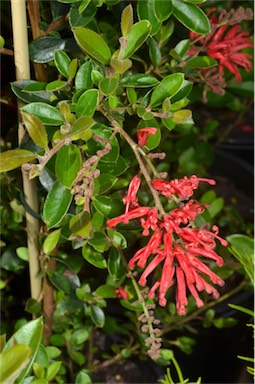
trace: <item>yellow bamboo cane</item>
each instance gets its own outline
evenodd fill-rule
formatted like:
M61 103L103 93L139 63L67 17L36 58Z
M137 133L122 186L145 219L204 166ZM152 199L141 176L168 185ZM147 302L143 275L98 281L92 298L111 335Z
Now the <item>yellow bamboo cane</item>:
M12 30L13 34L14 56L17 80L26 80L30 79L30 69L28 43L28 41L26 7L26 0L11 0ZM26 219L27 241L29 260L30 288L32 298L39 300L41 293L42 280L40 274L39 250L38 247L37 242L39 230L39 220L32 216L30 213L26 212ZM22 169L23 188L24 194L27 204L31 207L33 211L38 212L38 200L36 182L29 180L28 173ZM18 101L18 139L20 144L24 134L24 130L22 124L20 109L23 105L21 101Z

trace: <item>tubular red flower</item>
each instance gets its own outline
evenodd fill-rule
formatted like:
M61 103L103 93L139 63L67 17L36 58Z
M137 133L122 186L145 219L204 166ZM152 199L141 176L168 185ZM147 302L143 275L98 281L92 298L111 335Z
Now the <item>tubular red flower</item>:
M122 223L127 224L130 220L141 217L147 214L151 209L150 207L138 207L129 212L123 214L115 218L108 220L107 223L106 223L109 228L115 227L117 224Z
M128 298L128 294L122 286L120 286L115 290L116 296L117 298L121 298L127 300Z
M157 130L156 128L150 127L144 127L146 128L139 129L137 132L138 145L142 146L146 145L149 135L154 134L152 135L156 134Z
M136 196L140 186L141 182L140 178L137 174L131 181L128 190L127 195L124 199L123 197L123 201L126 206L125 213L129 212L130 208L134 208L138 206L138 200Z

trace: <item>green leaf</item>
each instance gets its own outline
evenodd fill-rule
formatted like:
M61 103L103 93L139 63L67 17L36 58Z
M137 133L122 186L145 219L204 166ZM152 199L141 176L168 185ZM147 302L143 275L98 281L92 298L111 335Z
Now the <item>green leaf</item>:
M185 68L195 68L200 69L212 67L217 65L217 61L214 59L208 56L196 56L198 57L194 57L188 60L185 65Z
M199 34L207 34L211 32L210 23L207 17L203 11L196 5L185 2L182 0L172 0L173 6L173 14L184 26L190 30Z
M76 74L78 66L78 59L76 58L74 58L71 62L68 69L68 80L69 82L72 81Z
M69 189L64 186L57 180L56 180L53 185L46 198L43 210L43 219L46 224L48 229L52 228L58 225L67 212L69 208L72 201L72 196Z
M119 249L122 249L127 248L127 242L125 237L120 233L115 230L111 229L109 229L108 232L108 234L111 239L113 246Z
M90 0L82 0L80 4L78 9L80 13L84 11L90 3L92 1Z
M105 316L103 310L99 307L95 305L91 305L90 310L91 308L91 318L95 325L101 328L104 326L105 320Z
M48 271L47 275L50 281L57 289L66 293L69 294L71 289L70 280L62 273L55 271Z
M29 113L23 112L21 112L27 130L30 136L34 142L36 144L47 151L48 149L48 139L46 130L40 119L36 116Z
M115 278L113 279L118 279L122 277L125 273L126 272L122 262L121 255L119 251L115 248L113 246L110 250L108 261L108 270L110 274L111 275Z
M85 238L91 237L92 233L91 218L89 212L85 211L84 211L72 217L69 223L69 227L72 233L78 236Z
M155 118L151 118L153 119L140 121L137 127L138 129L148 127L152 127L157 128L157 132L153 135L149 135L148 139L146 143L145 147L149 150L155 149L159 144L161 139L161 131L158 124L157 120Z
M56 361L51 364L50 364L48 368L47 367L46 379L50 381L55 377L59 370L61 366L62 362L60 361Z
M16 250L17 256L22 260L27 261L29 260L29 256L28 249L27 247L18 247Z
M110 65L119 73L122 74L128 70L128 69L132 67L132 61L129 59L121 60L116 57L112 57Z
M124 173L127 169L128 168L128 164L125 159L121 156L119 156L116 162L112 163L104 163L100 161L98 168L102 174L103 173L111 174L117 177Z
M67 54L63 51L60 50L56 50L54 53L54 59L55 65L60 74L66 78L68 78L68 69L71 62L71 60Z
M91 380L89 376L86 372L87 371L84 370L80 371L76 377L75 382L75 384L92 384Z
M124 8L121 15L121 28L122 36L124 36L124 37L128 34L131 29L133 25L133 11L132 4L130 4Z
M5 383L12 384L20 374L24 367L28 364L31 353L31 349L29 346L22 344L17 344L5 351L0 354L0 379L1 383Z
M49 254L53 251L57 244L59 240L61 232L61 229L58 229L48 234L43 243L43 251L45 254Z
M61 350L57 348L52 346L48 346L47 348L46 346L46 351L49 359L54 359L60 356L61 354Z
M101 150L105 148L105 144L109 139L112 133L110 129L106 128L103 124L97 124L93 126L92 130L94 135L99 136L103 139L104 139L104 142L98 141L100 142L96 142L93 138L87 142L87 148L86 153L90 156L95 155L98 150ZM114 137L111 141L110 146L111 144L111 149L108 154L104 155L100 160L100 162L107 163L116 163L118 159L120 150L118 141L116 137Z
M35 362L33 365L33 371L37 379L44 379L45 375L45 371L43 367L39 364Z
M182 109L182 110L177 111L173 113L172 119L174 123L179 124L185 123L187 121L192 118L192 112L190 110L186 109Z
M155 15L158 20L162 22L166 20L171 16L173 9L172 1L170 0L154 0L154 9Z
M189 39L185 39L183 40L182 40L176 45L174 49L172 50L171 49L171 54L174 58L175 57L172 53L172 51L175 51L173 52L177 53L177 61L179 57L182 58L186 53L189 50L190 46L190 41Z
M87 28L79 27L73 30L74 36L78 44L84 52L91 56L102 64L106 65L110 62L111 56L111 52L107 44L103 38L98 34L92 30Z
M216 198L215 200L210 203L210 207L206 210L208 211L212 219L213 218L223 209L224 205L224 199L222 198Z
M188 96L192 89L193 85L194 84L186 80L184 80L181 87L177 93L171 98L171 102L174 103L178 102L179 101Z
M80 137L84 139L85 134L88 133L88 139L90 139L91 138L90 133L90 131L92 136L92 131L88 128L91 128L94 124L94 120L90 117L86 116L82 116L74 123L69 133L69 137L70 136L72 140L76 140L80 138Z
M143 20L134 24L129 32L125 37L123 46L121 50L120 59L126 59L130 57L134 54L134 52L138 50L145 41L147 38L150 32L151 26L148 20Z
M68 86L68 82L67 81L57 80L55 81L53 81L47 84L46 89L47 92L56 92L62 90L66 87Z
M20 149L18 148L16 149L10 150L0 153L0 172L4 172L12 170L19 167L21 165L25 163L27 163L37 158L37 154L34 153L24 149Z
M104 298L114 298L116 297L116 293L115 292L116 288L111 285L104 284L97 288L95 292L96 295L101 297Z
M76 345L83 344L89 337L90 333L88 329L86 328L81 328L74 331L71 336L71 343L76 346Z
M92 81L91 77L92 67L91 61L89 61L85 63L81 65L81 66L78 70L75 79L75 86L77 90L82 89L88 89L92 88Z
M118 86L118 82L117 79L108 77L103 77L99 82L98 86L101 93L106 96L113 94L116 92Z
M112 218L117 216L123 212L123 206L122 202L118 199L107 196L97 196L97 197L93 199L93 205L97 211L103 215L108 218Z
M97 251L102 253L108 250L110 246L110 241L109 239L104 233L100 232L95 232L92 238L88 240L88 244L89 244Z
M254 95L254 82L252 81L246 81L238 82L232 81L227 83L227 88L231 90L233 92L239 95L247 97L253 97Z
M148 40L149 44L149 54L151 61L154 66L154 67L158 67L160 64L162 56L161 53L159 46L157 42L154 38L151 38Z
M254 311L244 307L237 305L232 304L228 304L229 307L241 312L245 313L250 316L254 317Z
M97 10L97 7L91 1L91 3L87 5L85 9L82 9L81 4L82 6L82 2L74 6L72 6L69 15L69 21L71 28L84 27L91 22L96 14Z
M157 85L152 93L150 101L150 105L154 107L159 105L168 97L173 97L180 89L183 83L184 79L184 75L181 73L177 73L166 76L162 81L161 81L159 85Z
M158 79L152 76L145 74L141 73L138 73L134 74L129 74L124 76L120 79L119 84L123 86L128 87L142 88L151 87L156 85L160 82L159 81Z
M94 114L96 109L99 102L99 91L96 89L89 89L84 92L79 98L75 108L75 111L78 117L85 116L93 117Z
M93 193L94 195L98 195L106 192L107 191L116 183L117 179L116 177L110 174L102 173L104 174L100 174L100 176L96 179L94 181L94 189Z
M29 298L26 303L25 310L27 312L32 314L36 314L40 313L42 308L41 307L41 303L40 303L34 299L33 298Z
M31 85L37 83L36 81L32 80L20 80L22 81L18 81L10 83L13 93L21 100L26 103L39 102L41 102L50 103L50 99L52 95L52 93L43 92L39 92L35 93L26 91L27 92L22 91L29 85Z
M91 247L87 246L83 246L82 250L82 254L85 260L94 266L100 269L104 269L107 268L107 263L102 253L94 251Z
M31 42L29 47L30 57L31 60L36 63L47 63L55 59L54 58L55 51L62 50L64 50L65 46L65 41L60 38L58 38L51 36L43 36L36 39Z
M254 252L254 240L248 236L246 235L238 234L234 234L227 237L227 240L240 254L245 253L248 255L252 256Z
M5 346L4 351L8 350L12 345L17 343L26 345L30 348L31 352L29 359L29 363L27 364L25 369L21 372L17 380L18 383L22 383L24 379L28 374L31 368L38 350L41 341L43 329L43 324L42 317L38 318L38 319L28 322L19 329L8 341Z
M149 21L151 25L151 29L150 33L152 36L158 32L160 28L162 23L157 16L155 10L155 0L148 0L146 1L142 0L138 0L137 5L137 11L139 20L147 20Z
M43 82L36 81L27 85L23 88L23 92L41 92L46 90L47 83Z
M58 109L52 106L45 103L37 102L33 102L22 107L22 112L26 112L36 116L41 120L43 124L53 126L58 126L64 123L64 120Z
M65 345L66 344L66 340L64 336L65 335L59 334L55 334L50 337L50 344L54 346L58 346L60 347Z
M71 188L73 182L77 176L77 174L80 169L82 164L82 160L80 151L78 146L73 144L69 144L62 147L57 153L55 165L55 170L56 176L59 182L64 186L68 188Z
M234 318L230 317L226 318L218 318L213 320L213 325L217 328L221 329L222 328L229 328L235 326L238 322L238 320Z

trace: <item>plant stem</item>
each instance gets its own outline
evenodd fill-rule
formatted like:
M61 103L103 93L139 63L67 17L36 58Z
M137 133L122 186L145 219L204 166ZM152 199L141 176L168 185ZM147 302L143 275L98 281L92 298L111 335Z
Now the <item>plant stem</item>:
M160 200L159 196L156 190L152 187L151 183L152 181L149 173L147 169L144 164L140 154L139 146L137 144L128 134L111 115L105 110L101 107L100 109L99 107L100 112L107 118L114 128L115 132L118 132L126 141L130 146L133 151L139 165L141 171L150 190L155 202L155 204L161 215L164 216L165 212Z
M25 0L11 0L12 23L14 50L14 56L16 71L16 76L17 80L30 79L30 72L28 46L27 24L26 13L26 4ZM39 275L40 270L39 257L39 250L37 246L37 241L39 230L39 220L26 212L27 243L29 256L29 265L30 281L31 297L37 300L40 298L42 279ZM27 172L22 171L23 187L24 195L27 202L33 211L38 212L38 202L36 181L30 181ZM21 143L24 133L20 111L23 104L22 102L18 101L18 141Z

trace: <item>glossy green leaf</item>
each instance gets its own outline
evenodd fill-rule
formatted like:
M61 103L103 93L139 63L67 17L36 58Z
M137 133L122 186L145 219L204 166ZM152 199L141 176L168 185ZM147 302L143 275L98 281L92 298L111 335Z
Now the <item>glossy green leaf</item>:
M87 4L86 8L84 9L81 8L82 3L80 3L74 6L72 6L70 12L69 17L69 21L71 28L84 27L90 23L93 19L96 14L97 10L97 7L92 3L94 2L90 2L90 4Z
M72 81L76 74L78 66L78 59L76 58L74 58L71 62L68 68L68 80L69 82Z
M188 3L196 4L200 4L205 2L208 0L182 0Z
M121 15L121 28L122 36L124 36L124 37L128 34L131 29L133 25L133 11L132 4L130 4L124 8Z
M29 358L31 354L31 348L27 345L22 344L18 344L11 347L0 354L0 379L1 383L5 384L12 384L20 374L21 372L29 362Z
M36 116L29 113L23 112L22 111L22 115L25 125L30 137L31 137L35 144L46 150L48 150L48 139L46 130L40 119Z
M105 320L105 316L103 311L99 306L93 305L90 307L91 311L91 318L95 325L101 328L104 326Z
M148 40L149 44L149 54L151 61L154 66L154 67L158 67L160 64L162 56L161 53L159 46L157 42L154 38L151 38Z
M18 247L17 249L16 247L16 252L18 257L22 260L27 261L29 260L29 256L28 249L27 247Z
M94 179L94 189L93 194L95 195L99 195L104 193L107 191L116 183L117 179L116 177L110 174L103 173L96 179Z
M151 29L150 34L153 35L157 33L160 28L162 23L161 22L156 15L155 8L155 0L145 0L147 1L142 0L138 0L137 3L137 11L139 20L147 20L149 21L151 25Z
M27 85L23 88L23 92L41 92L46 90L47 83L43 82L36 81Z
M114 279L118 279L122 277L125 273L126 272L122 262L121 255L119 251L116 248L112 247L109 254L108 263L108 270L111 276L113 276Z
M184 79L184 75L181 73L175 73L165 77L156 87L152 93L150 101L150 105L153 107L160 105L167 97L173 97L180 89L183 83Z
M35 362L33 365L33 372L35 375L37 379L41 380L43 380L45 376L45 371L43 367L39 364ZM39 380L35 380L37 381Z
M254 249L254 239L246 235L240 234L235 234L227 236L227 241L241 254L245 253L249 255L253 255Z
M47 63L55 59L54 58L55 51L62 50L66 49L65 48L65 41L60 38L55 37L51 36L43 36L36 39L31 42L29 47L30 57L31 60L36 63Z
M101 297L104 298L115 298L116 296L115 290L116 288L111 285L110 285L105 284L98 287L95 292L96 295Z
M171 0L173 4L173 14L184 26L190 30L199 34L208 34L211 30L209 21L203 10L196 5L185 2L182 0Z
M184 80L181 87L177 93L171 98L171 102L174 103L175 103L181 100L189 95L192 89L193 85L194 84L186 80Z
M92 30L87 28L79 27L73 30L74 36L78 44L84 52L91 56L102 64L106 65L110 62L111 56L111 52L107 44L103 38L98 34Z
M68 86L68 82L67 81L57 80L55 81L53 81L47 84L46 89L47 92L56 92L62 90Z
M66 293L69 294L71 289L70 280L62 273L55 271L48 271L47 275L50 281L57 289Z
M69 189L64 186L57 180L54 183L46 198L43 211L43 219L46 224L48 229L55 227L60 222L67 212L69 208L72 201L72 196Z
M61 232L61 229L58 229L48 234L43 243L43 252L46 254L50 254L55 248L59 240Z
M88 240L88 243L97 251L102 253L109 249L110 245L110 243L109 239L104 233L100 232L95 232L92 238Z
M101 93L106 96L113 94L116 92L118 86L118 82L117 79L108 77L103 77L99 82L98 86Z
M72 333L71 338L71 342L73 345L77 345L82 344L89 338L90 333L88 329L84 328L79 328L81 329L77 329Z
M168 43L169 39L173 33L175 25L173 20L171 17L170 20L163 24L159 31L157 35L160 42L160 46L162 47L166 45Z
M123 213L123 203L119 200L115 198L112 198L108 196L97 196L97 197L93 199L93 205L97 211L103 215L108 218L112 218L117 216L122 213Z
M90 247L88 246L83 246L82 250L82 254L85 260L94 266L100 269L104 269L107 268L107 263L102 253L98 252L97 252Z
M94 120L90 117L86 116L82 116L74 123L69 133L69 136L73 139L71 140L75 140L80 137L84 137L83 136L94 124ZM90 138L89 136L88 139Z
M38 350L41 341L43 329L43 324L42 317L28 322L19 329L8 341L5 346L4 351L8 350L14 343L23 344L27 345L30 348L31 352L28 363L25 368L20 374L17 380L18 383L22 383L25 378L28 374L31 368Z
M36 81L32 80L20 80L22 81L18 81L10 83L11 84L11 88L14 94L21 100L26 103L39 102L50 103L50 99L53 94L53 93L42 92L38 92L34 93L33 92L23 91L28 85L31 85L37 83Z
M90 3L92 1L90 0L82 0L80 3L79 7L78 9L80 13L84 11Z
M172 1L170 0L154 0L154 10L156 18L161 22L166 20L171 16L173 9Z
M99 91L96 89L89 89L84 92L79 98L75 108L75 111L78 117L85 116L93 117L94 114L96 109L99 102Z
M149 35L151 27L151 26L148 20L143 20L134 24L129 32L125 37L124 39L124 43L122 48L121 53L119 58L123 60L128 58L132 56L141 46L145 41Z
M25 163L27 163L37 158L37 154L27 150L18 148L16 149L10 150L0 153L0 172L4 172L12 170L19 167L20 166Z
M56 50L54 53L54 61L57 68L60 74L66 78L68 78L68 69L71 62L71 60L67 54L63 51L59 50Z
M75 79L75 86L77 90L82 89L88 89L92 88L92 81L91 77L92 67L91 61L89 61L85 63L81 65L81 66L78 70Z
M104 163L100 161L98 168L99 169L101 173L105 173L114 175L115 176L119 176L124 173L127 169L128 168L128 164L125 159L121 156L119 156L116 162L112 163Z
M91 237L92 231L91 222L91 218L89 212L85 211L84 211L72 217L69 223L69 227L72 233L78 236L85 238Z
M87 148L86 153L90 156L95 155L98 150L101 150L105 148L105 144L109 139L112 133L110 129L106 128L103 124L97 124L92 127L93 134L97 136L100 136L103 140L104 138L104 142L98 141L97 143L93 138L87 142ZM104 155L100 160L100 162L107 163L115 163L118 159L120 150L118 141L116 137L114 137L111 141L110 146L111 144L111 149L108 154ZM112 172L107 172L110 173Z
M152 76L146 74L140 73L135 73L137 74L132 74L124 75L119 82L120 85L127 87L143 88L150 87L154 86L159 83L159 80L156 78Z
M190 41L189 39L185 39L180 41L179 42L175 47L170 53L171 53L173 57L175 57L172 53L173 50L176 54L177 52L177 61L179 57L181 58L186 54L190 47Z
M208 56L196 56L198 57L194 57L188 60L185 65L185 68L195 68L200 69L212 67L217 65L217 61L214 59Z
M55 172L58 180L64 187L70 188L73 182L77 176L77 174L80 169L82 164L82 160L80 151L78 146L73 144L69 144L62 147L57 153L55 165Z
M58 109L52 106L45 103L38 102L34 102L26 105L22 108L22 112L27 112L36 116L41 120L43 124L48 125L54 126L58 126L64 123L64 120Z

